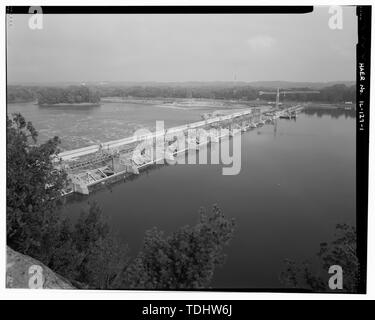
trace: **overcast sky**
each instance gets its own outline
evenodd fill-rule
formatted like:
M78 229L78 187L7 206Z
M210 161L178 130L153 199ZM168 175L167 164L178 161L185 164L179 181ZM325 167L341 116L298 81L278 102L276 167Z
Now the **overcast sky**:
M354 7L344 7L343 30L331 30L328 26L328 7L319 7L312 14L290 15L203 15L54 15L44 15L43 30L31 30L28 26L29 15L14 15L12 25L8 27L8 82L106 81L234 81L265 81L270 80L305 81L317 81L355 80L355 47L357 40L357 20Z

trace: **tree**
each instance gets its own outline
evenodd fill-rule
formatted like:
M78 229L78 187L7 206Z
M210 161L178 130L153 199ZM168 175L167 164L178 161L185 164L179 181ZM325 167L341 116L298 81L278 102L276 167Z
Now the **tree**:
M7 244L13 249L36 258L56 272L74 282L79 281L91 287L107 288L109 284L117 274L117 268L123 269L126 260L124 258L128 248L120 242L118 237L112 232L103 217L102 211L95 202L87 212L83 212L74 229L68 220L62 217L59 211L61 204L61 190L66 186L66 172L55 169L52 159L58 151L58 138L56 137L41 145L37 145L37 133L31 123L26 121L21 114L14 114L11 118L7 117Z
M212 279L215 268L219 265L223 264L225 256L223 250L232 238L234 230L234 221L226 218L218 207L214 206L212 214L208 214L201 208L199 223L193 227L188 226L180 229L168 237L164 237L163 232L159 231L155 228L146 233L142 250L128 268L119 287L124 288L155 289L164 289L203 288L207 287Z
M36 146L37 133L30 121L26 122L21 114L13 114L11 118L7 117L7 242L13 249L32 256L43 261L47 261L54 244L58 239L59 230L62 224L56 212L57 207L61 197L61 189L66 185L66 172L54 169L52 157L58 153L59 138L55 137L43 144Z
M98 204L94 202L90 206L88 212L82 212L72 234L73 242L75 248L81 254L79 258L81 261L78 266L78 274L76 280L88 284L92 287L100 289L111 289L113 281L117 281L118 277L126 267L128 262L128 247L114 230L110 228L107 220Z
M68 279L78 288L112 289L113 285L128 264L128 247L115 232L109 226L100 207L95 202L89 205L88 211L82 211L81 215L77 223L72 227L68 221L64 220L63 226L60 230L59 239L60 241L56 244L49 260L48 266L54 271Z
M16 86L7 86L7 102L30 102L35 100L35 92L30 87Z
M359 272L359 264L356 252L356 231L354 227L346 224L338 224L336 227L335 239L330 243L325 242L320 244L320 250L317 255L318 259L318 267L313 271L312 262L304 262L300 264L292 260L285 260L285 269L281 274L281 282L288 287L310 290L317 292L325 292L330 291L328 284L328 280L329 276L328 271L330 266L337 265L341 266L343 270L343 291L353 293L357 292L358 288Z

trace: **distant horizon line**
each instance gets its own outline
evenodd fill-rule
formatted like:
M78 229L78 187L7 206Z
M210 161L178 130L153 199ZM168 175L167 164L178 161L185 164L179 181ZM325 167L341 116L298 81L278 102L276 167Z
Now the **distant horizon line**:
M54 84L71 83L84 84L89 83L104 84L117 83L140 84L148 83L165 84L170 84L203 83L229 83L233 84L238 83L246 84L255 83L301 83L299 84L308 83L314 84L329 83L349 83L356 82L356 80L347 80L309 81L280 80L255 80L251 81L233 80L197 80L175 81L167 81L145 80L140 81L122 80L60 80L58 81L17 81L7 82L7 85L37 84Z

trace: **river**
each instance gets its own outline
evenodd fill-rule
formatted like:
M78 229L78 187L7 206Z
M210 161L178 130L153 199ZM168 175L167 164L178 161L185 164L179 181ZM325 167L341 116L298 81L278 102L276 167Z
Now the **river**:
M283 260L288 258L300 261L313 258L318 251L320 242L331 241L336 223L355 223L356 184L355 115L354 111L315 108L306 110L295 120L278 119L277 125L268 125L242 134L242 159L240 175L222 176L220 165L182 165L166 166L150 171L129 182L121 182L95 192L88 197L75 196L66 201L65 213L76 220L82 208L87 207L88 201L97 201L128 243L133 255L140 249L145 231L155 226L168 234L182 226L195 224L198 218L198 209L203 206L210 209L214 203L219 205L227 217L235 218L236 226L234 238L226 250L227 258L226 263L216 270L212 284L213 288L280 288L279 276L283 266ZM32 104L8 104L8 112L21 112L27 119L33 122L42 140L51 135L60 135L64 147L69 148L126 137L135 128L145 126L152 128L156 120L164 120L171 126L199 120L202 109L197 108L192 110L160 108L148 105L110 103L92 109L41 108Z

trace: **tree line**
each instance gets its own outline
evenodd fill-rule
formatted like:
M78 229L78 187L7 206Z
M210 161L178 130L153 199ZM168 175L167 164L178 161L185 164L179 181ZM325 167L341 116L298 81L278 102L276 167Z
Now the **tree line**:
M121 97L126 98L130 97L141 98L194 98L217 99L240 100L255 100L258 98L268 101L274 101L275 97L271 95L260 96L258 91L275 91L275 89L264 88L260 88L244 85L218 85L194 86L172 85L143 85L124 86L107 85L103 86L72 86L64 88L58 87L7 86L7 96L8 102L24 102L36 100L41 104L70 103L80 103L85 102L94 103L98 103L101 97ZM320 93L316 94L305 93L301 94L289 94L285 96L281 95L281 101L317 102L328 103L339 103L347 101L355 102L356 98L356 89L355 85L349 86L342 84L337 84L319 89ZM308 88L295 88L300 91L303 90L309 91L314 89Z
M89 88L85 86L71 86L67 88L61 88L49 87L40 89L37 93L38 104L65 104L94 103L100 103L100 96L98 92Z
M39 105L68 104L91 103L100 103L100 96L98 91L83 85L82 86L56 87L32 87L12 86L8 86L7 91L7 98L8 102L24 102L37 101Z
M143 86L121 87L98 87L97 89L100 93L101 97L109 97L113 96L120 97L155 98L197 98L216 99L239 100L256 100L257 98L268 101L275 101L275 95L259 95L259 91L276 91L276 89L264 88L259 88L244 85L240 86L191 86L187 87L177 86ZM347 101L355 102L356 98L356 90L355 86L346 86L344 83L331 86L320 89L320 93L316 94L311 93L295 94L281 95L281 101L295 101L306 102L311 101L333 103L337 103ZM315 91L310 88L289 88L290 91L296 90L301 91Z

